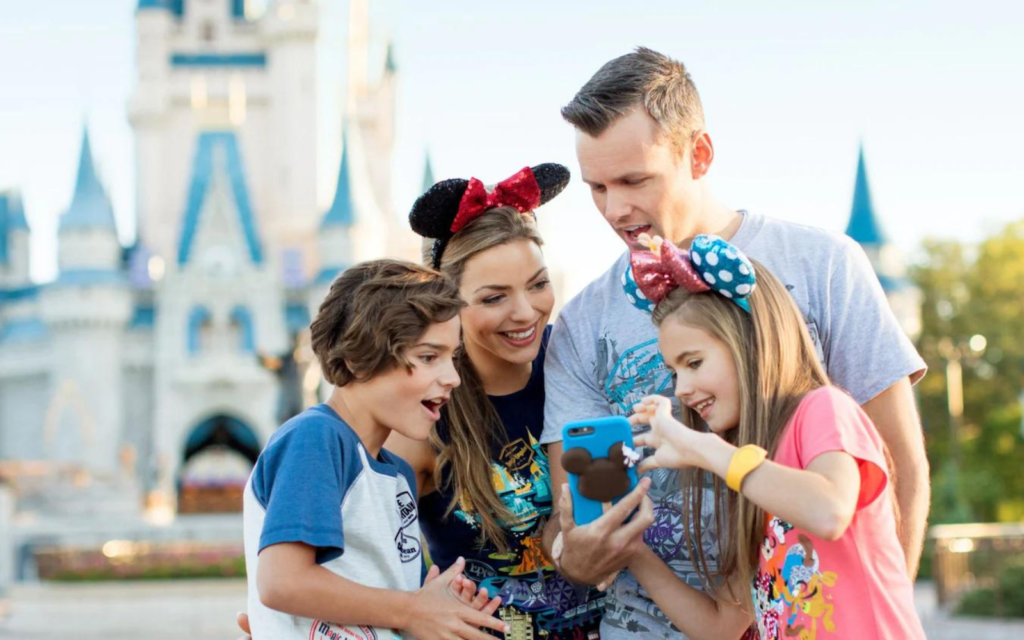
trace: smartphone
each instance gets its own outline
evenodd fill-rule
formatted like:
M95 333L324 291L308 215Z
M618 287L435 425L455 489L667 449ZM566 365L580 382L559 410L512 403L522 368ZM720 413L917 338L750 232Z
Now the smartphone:
M610 416L569 423L563 426L563 453L561 462L568 475L568 482L573 504L574 521L578 527L598 519L606 509L605 505L614 504L636 487L638 480L635 465L627 463L622 448L633 448L632 431L628 420L621 416Z

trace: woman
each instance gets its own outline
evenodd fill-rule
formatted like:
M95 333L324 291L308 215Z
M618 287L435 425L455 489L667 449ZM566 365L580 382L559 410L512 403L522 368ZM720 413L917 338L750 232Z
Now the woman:
M454 280L468 306L461 313L464 355L457 364L461 382L444 408L428 444L393 435L384 447L408 461L417 475L420 525L434 563L444 569L464 556L466 576L503 602L498 614L513 628L509 637L526 637L529 628L534 638L597 638L604 595L595 589L575 586L556 573L541 551L541 536L552 506L547 456L538 443L543 426L544 384L543 363L554 300L533 211L557 195L568 184L569 170L559 165L547 164L525 169L488 191L478 179L439 181L417 200L409 217L412 229L425 238L424 262Z
M555 572L541 551L541 535L552 505L547 456L538 442L543 426L544 383L543 363L554 299L533 210L557 195L567 184L570 172L560 165L549 164L524 169L488 192L478 180L449 180L438 183L417 200L409 219L414 231L433 241L425 247L425 262L452 278L468 306L462 312L464 357L458 363L462 386L454 391L428 444L394 436L385 446L407 460L418 474L420 522L434 562L445 568L461 556L466 558L466 575L503 601L499 614L512 628L512 638L532 626L534 637L596 638L604 594L571 584Z

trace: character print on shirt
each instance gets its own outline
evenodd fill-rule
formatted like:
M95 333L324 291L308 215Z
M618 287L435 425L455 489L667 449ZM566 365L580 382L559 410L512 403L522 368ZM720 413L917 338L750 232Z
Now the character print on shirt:
M596 617L603 607L603 598L587 602L587 588L577 587L556 573L543 554L541 540L544 524L552 509L548 457L539 443L527 429L527 437L515 440L502 447L496 459L491 461L493 486L511 514L511 522L505 523L509 532L509 551L503 554L496 551L488 556L490 565L473 559L467 564L466 574L478 582L478 586L502 598L503 607L514 606L517 610L533 614L540 629L553 632L572 629ZM481 520L468 501L462 500L454 512L455 517L477 530ZM509 609L502 616L513 614Z
M798 532L794 535L792 525L772 516L768 522L765 538L761 546L760 566L751 586L755 617L760 637L765 640L796 638L800 640L816 640L819 630L830 633L837 629L833 621L834 607L831 587L835 586L838 576L833 571L822 571L821 560L812 540L805 534Z

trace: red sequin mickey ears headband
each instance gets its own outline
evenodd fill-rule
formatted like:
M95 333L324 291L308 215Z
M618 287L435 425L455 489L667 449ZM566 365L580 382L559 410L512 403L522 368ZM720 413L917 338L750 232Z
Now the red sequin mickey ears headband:
M508 205L523 213L533 210L551 200L563 190L569 181L570 174L568 168L555 163L546 163L531 168L527 167L501 182L488 192L480 180L449 179L436 183L415 201L409 216L410 226L414 232L426 238L434 239L431 260L433 268L439 268L444 249L451 237L471 221L493 208Z

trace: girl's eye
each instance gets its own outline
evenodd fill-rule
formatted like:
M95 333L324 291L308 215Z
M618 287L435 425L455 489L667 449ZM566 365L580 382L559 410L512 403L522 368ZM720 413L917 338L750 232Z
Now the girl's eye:
M688 361L687 365L688 368L695 370L702 364L702 359L696 359Z

